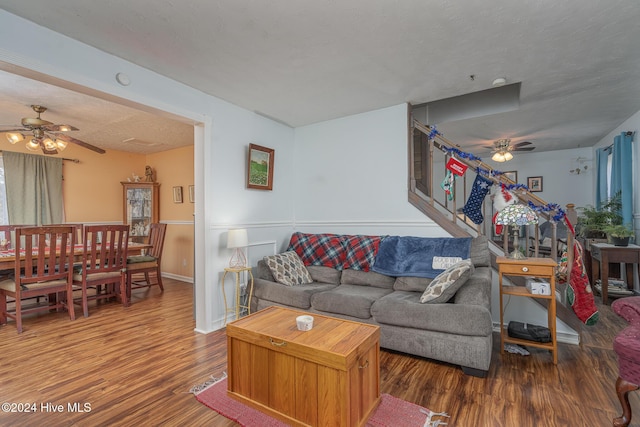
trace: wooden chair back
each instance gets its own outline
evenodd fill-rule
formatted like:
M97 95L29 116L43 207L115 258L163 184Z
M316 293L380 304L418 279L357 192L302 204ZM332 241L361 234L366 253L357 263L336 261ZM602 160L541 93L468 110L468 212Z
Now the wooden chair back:
M129 225L92 225L84 227L83 244L84 249L82 273L83 277L97 273L107 273L117 271L122 271L126 268L129 234Z
M153 247L149 249L148 254L156 258L158 264L160 264L166 232L167 224L161 223L151 223L150 226L150 232L149 243Z
M28 285L42 282L71 279L73 271L70 267L73 263L73 259L75 240L75 232L72 226L41 226L39 227L19 227L15 229L15 249L17 255L24 250L25 256L23 266L19 256L16 256L15 271L15 278L18 289L22 285L28 287Z
M6 250L14 248L15 234L15 229L19 227L29 227L34 225L28 225L0 225L0 250Z

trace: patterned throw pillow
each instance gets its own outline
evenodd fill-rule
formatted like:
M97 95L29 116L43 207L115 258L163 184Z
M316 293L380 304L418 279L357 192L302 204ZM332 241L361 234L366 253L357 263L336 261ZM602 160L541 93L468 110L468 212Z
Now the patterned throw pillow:
M434 278L425 290L420 299L420 303L443 303L448 301L466 281L473 272L474 267L470 259L466 259L452 266Z
M351 269L356 270L369 271L374 262L382 237L380 236L350 235L345 237L347 246L346 257L343 267L343 269Z
M297 232L292 235L287 251L295 251L306 266L317 265L329 267L341 270L346 256L346 242L343 236L334 234L308 234Z
M288 286L292 286L302 284L312 283L313 281L308 271L296 253L297 252L289 251L284 253L270 256L263 257L265 262L269 268L274 278L277 282Z

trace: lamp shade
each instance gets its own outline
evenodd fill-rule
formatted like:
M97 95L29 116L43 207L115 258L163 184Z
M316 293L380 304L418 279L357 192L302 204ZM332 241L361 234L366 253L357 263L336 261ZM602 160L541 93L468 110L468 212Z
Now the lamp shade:
M505 162L510 160L513 159L513 155L508 151L500 151L496 153L492 156L492 160L498 162Z
M238 248L247 247L248 243L247 229L232 229L228 231L227 242L227 248Z
M538 223L538 218L535 212L528 206L521 204L514 204L508 206L499 212L494 223L501 225L529 225Z

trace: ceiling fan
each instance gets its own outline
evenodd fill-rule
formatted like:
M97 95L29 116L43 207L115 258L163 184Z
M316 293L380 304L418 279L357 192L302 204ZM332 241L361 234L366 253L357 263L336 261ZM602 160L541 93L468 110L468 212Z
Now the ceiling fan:
M26 148L31 151L35 151L42 150L43 153L48 155L57 153L64 150L68 143L73 143L101 154L105 154L105 150L92 145L62 133L64 132L80 130L70 125L55 124L40 117L41 113L45 112L47 108L40 105L31 105L31 107L37 114L37 118L23 118L21 121L22 127L15 125L0 125L0 132L6 132L6 136L10 143L15 144L27 138ZM30 133L34 136L30 139L24 133Z
M512 151L531 151L535 149L535 147L527 147L533 143L526 141L520 142L512 145L510 139L500 139L493 142L492 146L486 146L492 148L493 153L492 160L499 162L505 162L510 160L513 158Z

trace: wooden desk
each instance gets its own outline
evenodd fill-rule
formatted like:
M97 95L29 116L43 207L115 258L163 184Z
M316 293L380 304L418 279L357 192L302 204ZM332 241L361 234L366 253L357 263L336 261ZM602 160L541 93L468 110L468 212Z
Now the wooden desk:
M7 250L5 251L0 251L0 270L7 270L15 268L15 258L16 258L14 250ZM138 255L144 250L148 249L152 247L151 245L142 243L137 243L129 242L127 255ZM84 254L83 249L84 251L83 245L76 245L74 248L74 257L76 261L80 260Z
M633 290L634 270L640 263L640 246L630 244L626 247L616 246L606 243L594 243L590 245L592 261L597 261L592 263L592 271L591 282L593 286L596 279L601 278L602 294L602 298L603 304L608 304L608 287L609 263L626 263L627 287Z

